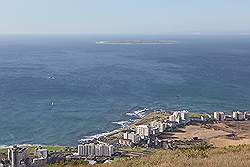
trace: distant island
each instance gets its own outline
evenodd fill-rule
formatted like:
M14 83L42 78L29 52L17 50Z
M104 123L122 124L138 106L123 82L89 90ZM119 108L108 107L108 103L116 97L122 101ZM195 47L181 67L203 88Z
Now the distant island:
M141 45L147 45L145 44L152 45L158 45L156 44L166 45L177 44L177 41L167 40L148 40L150 41L146 40L125 40L123 41L99 41L95 43L98 44L110 44L117 45L115 44L124 45L136 45L134 44Z

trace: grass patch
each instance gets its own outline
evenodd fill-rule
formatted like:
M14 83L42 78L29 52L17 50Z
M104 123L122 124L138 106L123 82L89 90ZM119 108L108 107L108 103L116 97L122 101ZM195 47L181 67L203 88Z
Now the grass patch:
M168 120L168 119L171 114L167 112L153 112L151 113L150 113L145 117L141 120L136 123L135 125L148 124L151 122L156 120L157 121L161 121Z
M189 117L192 118L199 118L204 117L205 118L209 118L207 114L193 113L189 113Z
M145 148L141 147L123 147L118 149L120 151L132 152L141 153L150 153L154 152L154 149Z

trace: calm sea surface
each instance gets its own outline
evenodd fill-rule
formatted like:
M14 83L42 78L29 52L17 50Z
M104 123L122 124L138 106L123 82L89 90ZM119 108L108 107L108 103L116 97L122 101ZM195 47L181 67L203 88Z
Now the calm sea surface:
M162 108L172 110L179 110L186 109L196 112L202 112L242 110L250 110L250 36L205 36L187 37L161 36L117 37L99 36L94 37L84 36L0 36L0 145L6 145L19 143L75 145L78 139L115 129L118 125L111 122L117 121L128 120L127 112L143 108ZM99 45L94 42L101 40L129 40L127 39L162 40L175 40L179 43L172 45Z

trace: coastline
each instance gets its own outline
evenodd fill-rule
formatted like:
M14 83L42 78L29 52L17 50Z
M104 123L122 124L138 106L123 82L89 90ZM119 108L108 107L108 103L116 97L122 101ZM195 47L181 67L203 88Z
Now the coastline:
M114 124L118 124L120 127L114 129L110 131L103 132L101 133L88 136L86 136L82 139L77 140L81 142L82 142L91 140L101 138L99 137L104 137L112 135L120 132L125 129L131 125L136 123L143 119L145 117L150 113L154 112L154 110L151 110L147 108L143 108L138 110L130 111L124 114L130 117L128 120L115 121L111 122Z
M125 121L128 123L124 126L118 123L121 122L126 122L124 121L117 121L111 122L119 125L122 127L116 128L113 130L100 133L88 136L84 136L84 138L77 140L76 143L78 144L82 142L91 140L96 139L100 139L98 138L109 136L120 132L130 125L139 121L144 118L144 117L148 115L144 112L150 110L146 108L143 108L145 109L132 111L126 113L126 115L133 117L135 117L135 119L130 118L130 119ZM74 145L60 145L54 144L56 145L38 144L32 144L26 143L24 144L18 144L4 145L0 145L0 149L6 149L13 145L15 145L21 147L40 147L38 146L47 147L74 147Z
M98 140L102 140L109 137L113 136L127 129L137 125L150 122L151 120L155 120L155 118L159 118L159 117L164 115L164 113L168 115L167 116L176 111L184 111L189 112L186 110L168 110L158 109L156 110L152 109L144 108L142 109L128 112L125 114L131 117L128 120L118 121L111 122L117 124L121 126L112 130L88 136L86 136L83 138L76 141L74 145L60 145L54 144L56 145L36 144L12 144L12 145L16 145L22 147L40 147L38 146L47 147L65 147L63 148L70 147L75 147L77 144L82 143L96 139ZM193 116L208 115L209 117L209 113L205 112L199 113L194 113L190 112ZM0 149L5 149L10 147L11 145L0 145ZM166 119L166 115L162 118Z
M100 133L83 137L83 138L76 141L76 144L82 143L83 142L101 138L111 136L115 134L120 132L125 129L131 125L135 124L140 121L144 118L149 114L153 112L155 112L154 111L147 108L143 108L143 109L136 110L134 111L130 111L125 114L126 115L132 117L127 120L123 121L117 121L111 122L120 125L120 127L113 130ZM0 149L4 149L8 148L13 145L19 146L22 147L40 147L38 146L47 147L64 147L64 148L69 147L73 147L76 145L60 145L54 144L56 145L37 144L30 144L26 143L28 144L18 144L4 145L0 145ZM126 125L122 125L118 122L126 122ZM145 113L148 112L150 113Z

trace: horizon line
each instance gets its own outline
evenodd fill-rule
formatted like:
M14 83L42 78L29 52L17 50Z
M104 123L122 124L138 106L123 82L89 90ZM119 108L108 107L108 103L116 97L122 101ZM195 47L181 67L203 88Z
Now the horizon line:
M51 32L53 33L43 32L38 32L34 33L24 32L25 33L20 32L16 33L15 32L5 33L1 33L0 31L0 35L77 35L94 36L218 36L232 36L241 35L245 35L249 36L250 34L250 32L240 33L161 33L157 33L153 34L149 33L113 33L115 34L109 33L91 33L73 32L65 32L59 33Z

